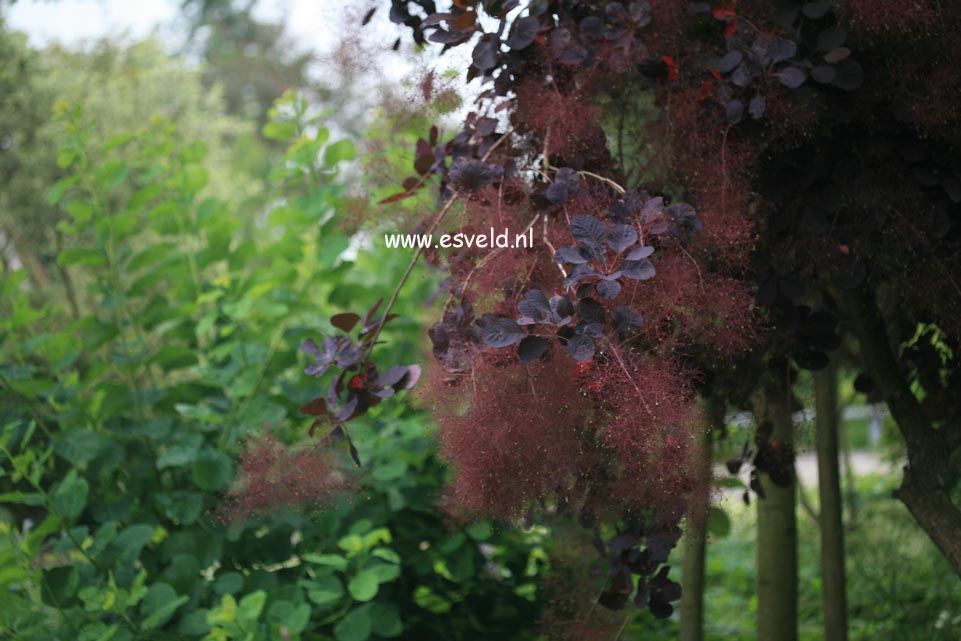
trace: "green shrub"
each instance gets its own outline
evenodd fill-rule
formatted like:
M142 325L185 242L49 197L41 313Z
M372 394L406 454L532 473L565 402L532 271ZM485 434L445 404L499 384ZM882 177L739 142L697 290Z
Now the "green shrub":
M323 124L307 118L305 104L290 94L275 109L269 135L289 145L283 164L275 171L271 208L250 217L217 200L201 198L208 176L204 144L188 140L165 118L91 148L90 123L80 109L61 108L67 143L59 152L59 164L70 173L50 189L49 200L68 215L58 229L72 241L56 258L64 276L75 284L73 308L53 300L35 306L21 272L10 272L0 284L0 562L0 633L14 639L332 639L350 641L380 638L530 639L537 616L538 542L484 523L449 528L436 504L445 475L427 421L400 401L383 402L353 428L365 465L353 496L317 513L279 515L228 528L213 514L233 477L238 441L252 431L271 429L289 443L303 438L309 422L298 417L297 408L317 392L295 347L305 338L325 331L340 299L368 305L389 289L406 257L399 252L344 254L351 241L332 221L344 198L336 177L340 163L354 156L349 141L330 142ZM405 291L396 308L406 319L385 330L394 349L385 359L410 362L421 341L416 300L422 300L434 279L422 278Z

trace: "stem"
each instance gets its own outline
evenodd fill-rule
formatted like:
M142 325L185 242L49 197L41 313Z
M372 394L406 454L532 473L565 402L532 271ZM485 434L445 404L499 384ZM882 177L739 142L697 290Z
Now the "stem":
M579 175L586 176L607 184L620 194L626 193L626 189L616 182L611 179L592 172L582 170L578 172Z
M366 356L370 355L376 344L382 330L399 295L424 251L424 247L419 245L407 266L404 273L394 290L386 306L381 320L375 328ZM460 195L460 191L456 189L427 230L425 235L432 235L447 214L454 203ZM513 128L509 128L487 151L482 157L481 161L486 161L502 142L506 140L513 132Z
M618 350L609 337L607 341L611 351L623 372L633 386L642 405L649 415L653 417L654 415L642 392L641 391L622 358Z

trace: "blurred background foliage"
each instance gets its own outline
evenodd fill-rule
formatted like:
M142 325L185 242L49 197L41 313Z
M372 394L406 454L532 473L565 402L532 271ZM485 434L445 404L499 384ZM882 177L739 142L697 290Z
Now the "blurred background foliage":
M429 116L458 108L456 97L444 90L426 112L382 91L360 106L357 97L372 93L355 68L342 68L334 86L310 79L311 53L292 46L282 25L257 21L253 2L184 0L189 28L183 50L173 57L156 41L99 44L81 51L52 46L37 50L0 21L0 481L0 639L202 639L206 640L537 639L542 609L557 595L544 580L550 570L560 576L563 540L542 529L525 531L486 522L451 524L439 508L447 472L437 459L432 423L405 398L378 405L352 429L365 467L351 476L355 489L332 504L303 514L284 513L229 527L215 513L235 473L241 438L268 430L289 444L303 441L309 424L297 409L318 391L296 346L329 330L331 314L369 306L392 290L409 257L372 241L378 231L406 226L413 209L430 205L429 194L386 209L374 205L410 167L413 144L428 128ZM957 639L961 626L958 581L901 507L890 500L896 474L847 477L850 531L847 538L852 639ZM709 639L752 639L755 604L753 509L742 506L736 488L712 515L705 618ZM425 306L441 277L425 266L416 273L396 304L400 318L386 328L385 365L425 359L425 327L436 311ZM802 639L820 638L816 527L801 527ZM623 638L671 639L677 636L677 614L664 622L636 616ZM846 426L848 448L879 448L865 418ZM720 461L750 436L733 428L715 453ZM879 441L885 456L896 462L904 452L888 427ZM847 380L844 402L858 401Z

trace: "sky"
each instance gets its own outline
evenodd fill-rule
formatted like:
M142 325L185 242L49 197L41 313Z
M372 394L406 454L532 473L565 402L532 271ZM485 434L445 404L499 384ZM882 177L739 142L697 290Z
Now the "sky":
M173 42L180 40L180 31L177 23L179 0L59 0L52 2L33 0L20 0L7 11L10 25L29 34L31 43L41 46L54 42L70 46L78 46L101 37L126 35L134 39L141 38L155 32L161 39ZM289 30L300 42L319 51L325 51L333 44L344 13L343 8L351 3L334 0L262 0L258 14L267 18L286 17ZM378 21L380 28L391 27Z
M153 34L168 45L171 52L177 51L184 41L184 23L179 18L181 0L20 0L5 9L9 25L27 33L30 43L39 48L55 42L72 48L83 47L107 36L115 40L134 41ZM392 82L399 82L420 73L411 63L411 57L391 54L390 47L398 36L402 36L406 46L410 46L410 32L388 20L386 0L260 0L256 12L258 17L274 21L285 20L289 34L300 48L312 50L321 57L333 50L347 27L357 32L359 19L367 6L379 6L371 22L359 32L366 43L384 52L364 62L376 68L377 74ZM470 59L470 51L453 50L447 53L439 65L435 65L426 58L423 62L441 71L452 66L466 68ZM460 88L464 96L474 96L478 90L476 86Z

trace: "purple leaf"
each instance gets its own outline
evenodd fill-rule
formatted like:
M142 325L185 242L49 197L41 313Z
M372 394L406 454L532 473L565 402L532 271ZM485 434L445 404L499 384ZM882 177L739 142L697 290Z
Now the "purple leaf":
M578 361L585 361L591 359L595 352L595 346L593 340L587 336L581 334L577 334L569 339L567 345L568 351L573 358Z
M778 74L778 78L782 85L792 89L795 89L801 86L805 81L807 77L804 71L798 67L792 66L784 69Z
M607 243L616 253L620 254L629 247L637 242L638 237L637 232L632 225L620 224L615 224L610 229L607 236Z
M647 258L640 261L628 261L622 264L622 269L624 277L636 280L646 280L652 278L656 273L653 265Z
M512 33L505 43L513 50L521 50L529 46L535 39L540 27L540 20L535 16L529 16L515 21L512 28Z
M626 260L631 261L638 261L650 257L655 251L654 247L650 246L640 246L631 250L626 257Z
M508 318L500 317L493 317L488 320L481 330L481 336L484 343L491 347L498 348L504 347L518 343L527 335L524 329L513 320Z
M527 336L520 342L518 347L519 359L522 364L528 364L541 357L548 347L548 342L545 338L534 336Z

